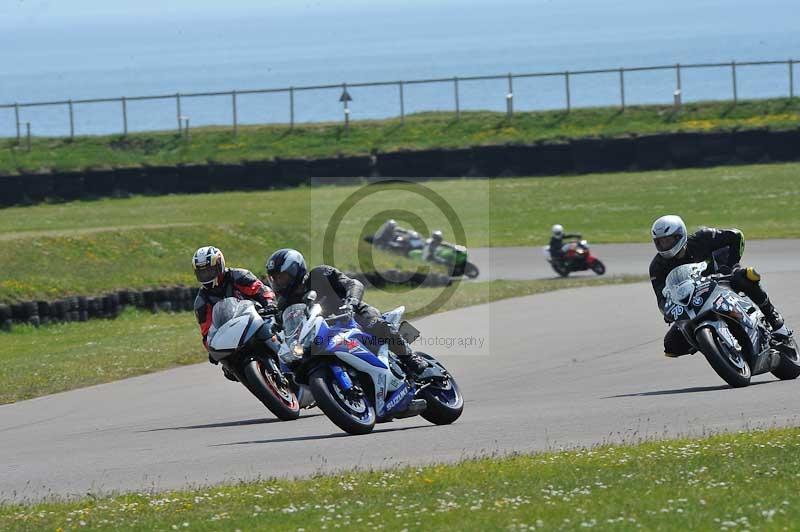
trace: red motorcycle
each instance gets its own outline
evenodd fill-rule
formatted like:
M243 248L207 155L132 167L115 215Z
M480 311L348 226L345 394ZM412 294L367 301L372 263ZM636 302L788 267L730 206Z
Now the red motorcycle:
M571 272L591 270L598 275L603 275L606 269L603 263L591 253L586 239L565 244L562 248L564 252L563 258L553 258L548 247L543 248L547 260L551 265L554 271L562 277L567 277Z

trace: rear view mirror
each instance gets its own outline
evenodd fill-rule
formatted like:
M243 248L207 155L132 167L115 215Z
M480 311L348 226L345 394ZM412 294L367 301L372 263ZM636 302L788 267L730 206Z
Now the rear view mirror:
M399 333L409 344L414 342L420 335L420 331L417 329L407 321L403 321L400 325L398 331Z

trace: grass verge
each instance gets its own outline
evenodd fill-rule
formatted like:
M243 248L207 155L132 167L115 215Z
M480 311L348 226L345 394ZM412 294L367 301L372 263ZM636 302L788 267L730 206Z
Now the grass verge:
M108 199L5 209L0 210L0 239L4 248L0 258L0 301L36 298L52 299L69 294L96 294L127 287L134 288L182 283L195 284L188 262L196 247L211 243L223 249L229 264L262 273L266 256L279 247L296 247L305 253L310 264L321 263L321 228L327 227L335 210L358 188L326 186L273 191ZM794 163L564 177L434 181L424 184L451 204L465 231L468 246L545 246L552 223L563 223L568 231L580 231L592 242L646 242L653 219L668 212L682 214L691 229L701 225L740 228L748 239L800 237L800 164ZM450 224L434 204L411 193L387 190L369 197L346 215L335 238L336 266L356 270L359 235L373 217L400 209L412 212L431 229L443 228L446 238L453 238ZM382 267L411 266L395 256L375 253L376 261ZM399 215L395 216L404 226L411 223Z
M792 428L608 447L583 450L470 460L458 464L332 475L297 481L276 480L161 493L139 493L67 502L0 506L0 528L7 530L43 530L103 529L126 530L310 530L344 528L351 530L574 530L592 528L604 530L793 530L800 518L797 495L800 460L800 429Z
M117 135L68 138L34 138L30 153L10 139L0 141L0 173L46 169L67 170L115 166L162 165L182 163L231 162L269 159L277 157L327 157L339 154L368 154L375 151L384 151L514 143L529 143L550 139L689 131L709 131L764 127L779 128L796 127L800 116L800 101L787 98L733 102L705 102L686 104L678 114L669 106L631 106L621 112L618 107L575 109L568 113L563 111L517 112L510 121L503 112L462 112L457 122L452 113L442 112L421 113L409 116L402 122L398 119L354 122L346 133L340 124L314 124L300 125L291 130L286 125L240 126L236 138L228 127L193 128L190 141L186 142L173 132L138 133L123 137Z
M58 392L112 381L182 365L198 363L206 360L193 314L185 312L152 314L128 309L115 320L60 324L35 329L29 326L17 326L9 333L3 333L0 351L0 405ZM559 289L601 284L616 284L642 280L634 277L610 277L606 278L579 278L529 281L496 281L485 283L462 283L439 312L512 297L535 294ZM399 304L415 305L415 301L428 301L442 290L433 288L421 288L405 295L376 291L369 292L367 300L379 308L388 309Z

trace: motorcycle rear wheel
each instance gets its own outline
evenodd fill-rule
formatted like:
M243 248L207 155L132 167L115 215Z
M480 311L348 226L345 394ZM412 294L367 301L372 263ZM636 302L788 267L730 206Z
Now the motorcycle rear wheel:
M343 393L339 388L333 375L328 367L320 367L309 376L309 385L318 406L334 424L347 433L356 435L370 433L373 429L376 422L375 408L363 397L357 402L345 398Z
M449 374L446 381L442 383L433 383L425 387L419 392L418 397L425 399L428 407L419 415L430 422L439 425L444 425L453 423L460 417L463 411L464 403L463 396L455 380ZM420 352L416 353L430 363L436 365L446 373L446 369L433 356Z
M789 380L796 379L800 374L800 355L797 344L793 336L790 338L786 345L778 348L781 360L778 366L771 373L780 380Z
M715 330L710 327L703 327L695 332L695 337L703 354L716 373L732 387L744 387L750 385L751 369L741 353L737 353L728 348L724 343L720 341Z
M252 360L245 367L246 387L278 418L285 421L296 420L300 414L300 407L294 392L276 382L270 373L274 368L265 368L259 360Z

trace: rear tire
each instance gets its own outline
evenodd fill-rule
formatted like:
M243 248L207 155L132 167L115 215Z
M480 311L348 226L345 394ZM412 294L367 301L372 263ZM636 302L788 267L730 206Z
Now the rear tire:
M252 360L245 367L246 387L278 418L285 421L296 420L300 414L300 409L298 401L294 393L289 389L284 389L280 384L276 382L259 360Z
M455 380L435 358L422 352L417 352L417 354L446 372L449 377L445 383L437 383L431 384L420 391L417 396L426 400L427 408L419 415L430 422L439 425L444 425L453 423L460 417L463 411L464 403L463 396Z
M785 345L778 349L780 353L780 363L771 373L780 380L789 380L796 379L800 374L800 354L794 337L790 337L789 342Z
M320 367L309 376L309 385L317 405L327 416L335 424L347 433L356 435L369 433L373 430L376 420L374 408L365 398L361 398L362 404L354 407L342 397L335 380L328 367Z
M606 269L604 265L601 261L597 260L596 260L592 266L592 270L598 275L603 275L606 271Z
M715 330L710 327L703 327L694 333L701 351L716 373L732 387L744 387L750 385L751 370L747 362L742 355L731 350L720 341Z

